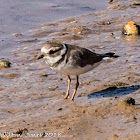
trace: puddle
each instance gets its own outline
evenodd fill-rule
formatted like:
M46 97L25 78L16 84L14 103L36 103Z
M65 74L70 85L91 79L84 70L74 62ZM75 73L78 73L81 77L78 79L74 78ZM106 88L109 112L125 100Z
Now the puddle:
M93 93L89 95L88 94L88 98L97 98L110 97L114 97L126 95L131 94L136 91L140 89L140 85L131 85L133 86L122 87L116 88L118 87L111 87L101 91Z

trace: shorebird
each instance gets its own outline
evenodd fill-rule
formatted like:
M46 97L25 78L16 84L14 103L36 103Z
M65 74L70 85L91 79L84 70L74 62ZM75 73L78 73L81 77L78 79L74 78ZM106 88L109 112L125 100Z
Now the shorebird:
M140 26L138 25L133 21L130 21L126 24L125 25L122 32L124 35L140 35Z
M62 74L67 75L68 80L68 84L67 91L65 97L66 100L69 96L69 95L71 80L70 76L72 75L76 76L76 83L74 91L72 95L71 100L74 100L75 95L78 87L79 85L79 75L87 72L93 69L102 63L104 59L115 57L113 58L117 58L118 56L111 52L104 54L98 54L91 51L85 48L81 48L81 47L68 44L52 43L47 43L41 48L41 52L44 56L45 61L51 68L53 70L57 72Z

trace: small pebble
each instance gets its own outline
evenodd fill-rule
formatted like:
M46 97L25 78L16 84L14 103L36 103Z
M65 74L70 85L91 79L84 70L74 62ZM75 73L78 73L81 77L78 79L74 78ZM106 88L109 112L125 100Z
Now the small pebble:
M9 68L11 66L11 62L10 62L7 60L0 60L0 67Z
M58 86L54 87L48 87L48 90L51 91L55 91L58 87Z
M118 138L119 136L115 134L113 135L111 140L114 140Z
M11 34L16 37L22 36L22 34L20 33L13 33L15 34Z
M23 129L14 130L16 131L12 133L16 134L20 134L19 135L25 134L29 131L28 130L27 128L23 128Z
M107 21L102 21L97 24L102 25L110 25L112 23L109 21L105 22Z
M57 81L59 82L63 80L62 78L58 78Z
M98 46L99 49L104 49L106 47L102 46Z
M110 36L114 36L114 33L110 33Z
M140 35L140 26L135 23L137 22L132 21L128 21L130 22L126 23L123 29L122 33L125 35Z
M64 108L59 108L58 111L62 111L63 109Z
M48 77L48 74L41 74L41 77Z
M131 103L131 105L135 105L135 99L131 98L132 97L128 97L124 100L125 102L126 103L130 105Z

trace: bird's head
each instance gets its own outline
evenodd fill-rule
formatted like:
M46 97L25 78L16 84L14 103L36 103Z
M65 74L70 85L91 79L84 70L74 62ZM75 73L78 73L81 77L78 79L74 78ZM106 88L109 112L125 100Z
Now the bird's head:
M64 51L65 53L66 48L65 44L52 43L48 43L42 46L44 47L41 48L41 52L44 56L55 57L59 55L63 55Z

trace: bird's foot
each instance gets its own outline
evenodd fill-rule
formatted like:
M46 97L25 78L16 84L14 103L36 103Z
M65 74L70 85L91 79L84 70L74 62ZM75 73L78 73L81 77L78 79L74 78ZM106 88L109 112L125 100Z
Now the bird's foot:
M71 98L68 96L63 97L66 99L67 99Z
M72 101L74 101L74 98L72 97L69 99Z

